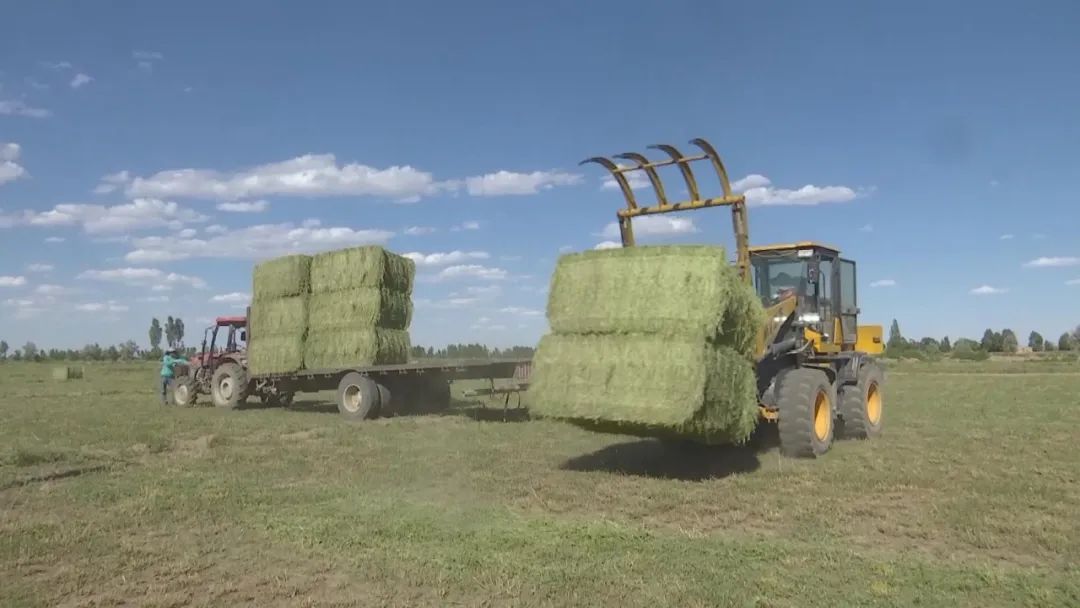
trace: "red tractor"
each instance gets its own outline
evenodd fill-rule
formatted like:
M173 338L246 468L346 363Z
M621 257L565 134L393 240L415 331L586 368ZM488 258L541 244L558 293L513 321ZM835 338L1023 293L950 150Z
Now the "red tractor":
M215 324L205 329L200 352L193 356L183 370L178 368L173 390L174 403L181 406L195 405L199 394L210 395L214 406L234 409L242 405L253 392L253 384L248 378L246 353L247 331L247 316L242 316L217 317ZM267 393L260 397L269 405L290 405L293 395L279 392ZM225 334L219 343L219 333Z

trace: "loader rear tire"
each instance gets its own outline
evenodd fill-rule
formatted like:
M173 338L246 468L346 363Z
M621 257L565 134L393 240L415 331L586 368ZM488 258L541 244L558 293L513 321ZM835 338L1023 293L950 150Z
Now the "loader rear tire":
M235 362L229 362L221 365L215 370L211 382L211 396L215 406L228 409L237 409L247 401L249 380L245 369Z
M776 379L776 402L779 413L778 423L781 453L785 456L795 458L815 458L824 454L832 444L835 413L836 392L824 371L810 368L795 368L781 372Z
M856 384L843 387L840 393L838 410L841 420L840 432L844 438L861 439L869 439L881 435L883 419L883 386L884 376L880 367L872 362L859 368Z

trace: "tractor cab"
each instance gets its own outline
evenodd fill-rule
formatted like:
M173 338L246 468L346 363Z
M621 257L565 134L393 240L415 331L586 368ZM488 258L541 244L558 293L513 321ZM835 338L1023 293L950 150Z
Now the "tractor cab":
M205 329L201 348L199 353L192 358L192 365L212 368L214 363L221 357L235 353L242 353L246 350L247 332L247 318L243 316L230 316L228 317L218 317L214 324Z
M819 352L858 350L866 352L880 352L880 336L860 335L856 281L856 265L854 261L842 258L838 249L816 242L805 241L794 243L749 247L753 286L764 305L769 311L793 308L798 323L804 327L807 340L814 342Z

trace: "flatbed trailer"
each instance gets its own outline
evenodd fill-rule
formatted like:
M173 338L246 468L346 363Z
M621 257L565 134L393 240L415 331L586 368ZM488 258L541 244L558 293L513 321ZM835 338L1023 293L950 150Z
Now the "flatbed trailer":
M432 413L447 409L451 400L450 386L452 382L464 380L487 380L491 389L481 389L475 394L500 394L523 391L527 388L531 369L531 358L492 360L453 360L306 370L283 374L250 375L246 381L247 394L261 396L265 402L291 403L294 394L336 390L339 413L350 419L371 419L381 416ZM501 386L496 386L497 379L503 381Z

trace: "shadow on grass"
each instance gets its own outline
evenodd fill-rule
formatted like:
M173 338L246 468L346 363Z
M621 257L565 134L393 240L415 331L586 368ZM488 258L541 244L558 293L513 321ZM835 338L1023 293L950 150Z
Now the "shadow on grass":
M486 407L482 405L469 404L457 406L447 412L448 415L457 415L464 416L477 421L486 422L526 422L530 420L528 410L524 408L518 408L512 407L504 410L502 407Z
M288 411L317 413L324 414L340 414L336 404L325 401L315 400L301 400L299 401L294 401L291 405L286 408Z
M777 444L774 435L766 432L755 436L744 445L707 446L687 441L678 441L655 439L642 439L609 446L595 452L572 458L563 463L560 468L564 470L582 472L605 472L655 478L689 481L701 481L709 479L721 479L734 474L752 473L761 467L760 455Z

